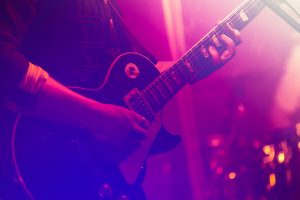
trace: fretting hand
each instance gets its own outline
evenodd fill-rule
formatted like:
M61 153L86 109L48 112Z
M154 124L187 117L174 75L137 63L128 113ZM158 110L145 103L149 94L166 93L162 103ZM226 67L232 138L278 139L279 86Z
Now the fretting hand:
M226 28L230 36L229 36L225 34L221 34L219 38L223 42L224 42L226 47L224 51L220 54L214 46L210 46L208 47L208 51L212 59L212 60L210 67L212 72L213 71L217 68L223 65L227 62L235 55L236 50L235 46L241 43L241 39L240 32L236 29L232 28L229 24L226 24ZM209 71L207 74L203 74L203 72L199 72L199 73L196 72L191 82L191 83L195 83L195 82L209 74L211 73Z

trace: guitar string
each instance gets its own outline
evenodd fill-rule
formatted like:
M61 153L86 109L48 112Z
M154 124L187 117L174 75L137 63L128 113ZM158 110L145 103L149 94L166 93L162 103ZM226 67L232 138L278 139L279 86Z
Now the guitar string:
M263 7L261 0L250 0L244 2L238 7L227 17L225 19L221 24L222 31L216 31L218 26L213 29L205 36L199 41L176 63L168 70L164 72L157 78L147 87L141 92L141 96L145 96L148 92L147 96L152 96L154 101L147 102L152 105L151 107L158 111L161 106L162 105L179 90L181 86L185 85L184 79L180 82L173 81L172 85L167 79L167 82L172 89L174 90L170 92L169 96L163 95L165 97L160 98L156 88L156 85L167 84L161 80L164 80L163 76L167 77L174 73L181 75L181 73L178 73L179 70L182 71L182 68L180 68L180 62L182 62L184 57L188 55L194 54L195 49L200 47L199 43L200 44L204 44L200 46L207 46L211 42L211 38L209 37L213 32L218 35L224 31L224 23L229 21L232 23L236 23L240 20L240 16L237 16L237 13L241 11L241 8L247 12L254 7L256 7L255 11L259 13L259 12ZM195 56L189 59L193 62L197 61L201 66L204 63L199 63L199 58L198 60ZM204 66L209 64L207 61ZM261 6L257 5L261 2ZM135 103L139 104L138 102Z
M240 22L244 24L242 24L242 29L246 25L252 20L253 20L256 15L259 14L260 10L264 7L264 5L260 0L256 1L251 0L246 2L239 7L228 17L220 25L216 27L193 47L187 54L187 56L190 56L190 60L199 64L205 69L203 70L207 69L208 66L211 61L210 57L209 58L210 60L206 59L199 59L199 56L195 55L195 52L199 51L199 48L204 47L212 43L212 37L213 33L219 35L224 32L225 28L224 27L224 22L228 23L229 21L232 25L236 25L238 26ZM237 15L237 13L242 11L240 10L243 9L247 12L255 7L255 13L253 12L249 12L250 20L245 22L243 20L241 22L241 17ZM180 65L182 62L182 60L180 60L176 63ZM222 30L218 32L218 28ZM224 46L223 45L222 50L224 50Z
M255 7L256 7L256 10L254 11L258 12L262 9L264 5L261 1L262 0L249 0L251 1L247 1L242 4L234 11L218 26L217 26L214 28L199 41L183 56L178 61L175 65L180 62L181 62L183 58L190 54L196 54L192 51L202 46L206 46L210 44L212 41L210 37L209 36L214 32L218 35L219 35L224 32L225 28L224 29L224 24L226 21L227 23L229 19L231 23L238 23L240 20L240 16L237 16L237 13L241 11L241 8L245 7L244 8L247 12ZM223 31L215 31L219 26L222 30ZM258 2L261 2L261 6L259 7L256 5L260 3ZM196 59L192 61L197 61L197 59ZM200 57L198 56L196 55L196 57Z
M224 23L230 21L229 22L234 24L239 22L241 18L237 15L239 11L240 13L242 9L246 11L247 12L255 7L256 7L254 11L257 12L256 16L264 6L264 4L260 1L262 0L248 0L243 3L239 6L227 17L217 26L214 28L199 41L181 58L168 70L164 72L157 78L147 87L141 92L142 97L143 96L145 92L153 96L158 96L153 93L157 90L155 90L155 85L166 84L161 81L163 79L162 76L169 76L165 73L175 72L179 70L182 71L181 67L180 69L181 64L180 63L184 61L183 57L184 58L190 55L191 54L195 54L193 51L201 46L205 46L209 45L212 41L211 40L212 38L208 37L213 33L219 35L224 32L225 28L224 27ZM160 107L160 105L165 103L175 92L176 93L179 88L173 88L171 84L170 86L174 90L169 92L174 93L168 96L171 96L166 98L161 98L161 100L152 103L156 103L155 107ZM202 63L199 63L199 59L196 58L196 56L190 57L190 61L195 62L195 61L200 64L203 65ZM185 83L180 83L180 85L174 87L181 87L181 84L185 86ZM218 31L217 28L221 28L222 30L223 31ZM210 63L206 63L206 65L208 64Z
M200 47L199 43L204 44L201 46L206 46L212 41L206 41L212 38L207 37L217 28L217 27L211 31L199 41L181 58L179 59L177 63L175 63L171 68L170 66L170 71L171 71L173 67L177 67L175 65L183 60L184 57L189 54L194 54L192 50L198 47ZM235 15L238 13L236 12L240 11L241 7L245 6L244 5L244 4L251 3L251 1L253 1L255 0L251 0L249 1L247 1L242 4L228 17L226 19L232 18L234 20L231 20L232 23L236 23L241 19ZM246 10L252 9L253 7L257 7L256 5L252 3L251 6L247 5L243 8ZM219 32L214 32L217 33L218 35L223 32L217 31ZM262 1L260 0L256 0L256 4L258 1ZM258 12L260 8L258 8L257 10ZM223 22L224 23L226 20L223 21ZM224 31L224 28L223 29Z

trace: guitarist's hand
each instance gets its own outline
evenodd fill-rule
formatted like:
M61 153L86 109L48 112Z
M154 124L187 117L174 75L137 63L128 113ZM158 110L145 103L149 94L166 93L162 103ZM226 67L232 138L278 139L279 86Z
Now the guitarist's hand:
M213 64L211 65L216 66L222 65L231 59L235 54L235 46L241 43L241 38L240 33L237 29L233 29L229 24L226 24L226 28L229 35L223 34L220 37L221 41L225 43L226 47L226 49L220 54L214 46L210 46L208 50L209 50L210 55L212 56Z
M115 153L119 154L121 153L127 156L135 150L141 145L141 142L145 137L146 130L149 125L146 119L132 111L122 107L114 105L100 103L79 94L62 85L52 78L50 76L44 84L43 84L38 96L30 107L23 107L23 114L30 115L49 121L57 122L61 124L76 126L86 130L90 133L97 139L105 144L109 145L116 150Z
M96 108L96 114L92 122L89 123L89 128L96 138L101 141L112 145L116 151L115 153L120 154L123 158L126 157L142 145L142 141L146 139L146 130L149 126L148 122L145 118L131 110L119 106L108 104L100 104L99 108Z
M224 65L227 62L235 55L236 45L240 44L242 40L241 39L240 32L236 29L232 28L229 24L226 24L226 27L228 34L221 34L219 38L219 40L225 44L226 48L223 52L219 53L215 46L211 46L207 49L212 59L211 66L211 70L205 73L201 72L195 74L191 82L192 83L194 83L199 80L205 77L215 70L215 69L220 67Z

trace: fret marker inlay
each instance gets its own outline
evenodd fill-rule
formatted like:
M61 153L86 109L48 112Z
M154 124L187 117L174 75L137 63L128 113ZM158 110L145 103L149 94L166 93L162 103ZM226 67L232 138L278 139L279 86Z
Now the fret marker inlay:
M193 70L192 66L190 62L186 60L184 63L185 63L185 65L189 71L189 72L193 73L191 72L194 72L194 68Z
M209 54L204 46L202 46L201 45L200 50L205 58L208 58L209 56Z
M240 16L243 22L248 22L249 20L249 18L244 10L242 9L240 12Z

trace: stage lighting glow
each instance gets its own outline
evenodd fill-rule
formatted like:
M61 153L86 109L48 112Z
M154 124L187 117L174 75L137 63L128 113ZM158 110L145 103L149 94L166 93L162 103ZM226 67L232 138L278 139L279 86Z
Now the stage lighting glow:
M228 176L230 180L234 180L236 177L237 176L235 172L230 172L228 175Z
M271 188L275 186L276 184L276 175L273 173L272 172L269 176L269 185Z
M296 128L296 132L297 136L300 136L300 123L298 123L300 122L296 123L295 128Z
M263 153L264 151L265 155L269 155L271 152L271 146L269 145L265 145L263 148Z
M271 145L265 145L263 148L263 152L265 153L266 157L264 157L263 162L264 164L271 163L272 163L276 155L275 153L275 149L273 144Z
M280 164L284 163L285 159L285 155L284 152L280 152L277 157L278 164L279 162Z

